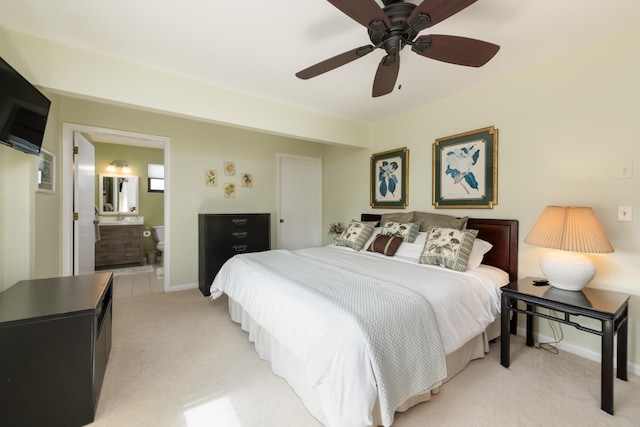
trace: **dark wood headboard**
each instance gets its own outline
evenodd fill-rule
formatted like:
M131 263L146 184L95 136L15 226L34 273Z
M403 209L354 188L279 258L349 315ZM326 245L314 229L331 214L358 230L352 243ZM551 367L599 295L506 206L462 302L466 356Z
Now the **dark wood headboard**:
M497 267L507 272L511 281L517 280L518 276L518 232L519 224L517 220L468 218L467 228L478 230L478 237L491 243L493 247L485 256L483 262L485 264ZM381 214L366 214L361 214L361 221L380 221Z

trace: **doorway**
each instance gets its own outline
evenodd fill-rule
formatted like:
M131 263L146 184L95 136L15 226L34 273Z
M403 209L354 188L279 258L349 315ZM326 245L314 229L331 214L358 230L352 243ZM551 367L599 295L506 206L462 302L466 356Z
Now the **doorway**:
M62 123L61 171L62 211L62 276L69 276L74 275L74 259L79 248L74 243L74 178L76 173L74 155L74 133L77 132L86 135L99 142L105 142L159 149L163 149L164 153L165 182L164 201L165 249L163 253L164 275L164 283L163 288L166 293L170 290L170 211L170 139L166 137L72 123ZM81 236L81 239L94 239L93 233L89 236Z

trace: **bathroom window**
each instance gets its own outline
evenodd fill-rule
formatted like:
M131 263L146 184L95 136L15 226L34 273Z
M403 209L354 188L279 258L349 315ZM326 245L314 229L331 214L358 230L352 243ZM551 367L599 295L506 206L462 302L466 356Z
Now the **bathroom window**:
M148 192L153 193L164 193L164 165L158 164L148 164Z

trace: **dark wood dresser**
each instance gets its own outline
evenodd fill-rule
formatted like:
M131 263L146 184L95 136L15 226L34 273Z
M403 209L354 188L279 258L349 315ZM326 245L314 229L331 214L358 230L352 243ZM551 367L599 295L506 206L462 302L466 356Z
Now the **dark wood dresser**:
M105 226L100 226L100 239L95 244L95 269L103 269L135 265L143 265L144 256L143 243L143 225L107 225Z
M0 294L0 424L10 426L83 426L93 421L111 347L112 309L112 274L107 272L85 275L20 281Z
M270 213L250 213L248 214L199 214L199 289L205 296L209 296L211 283L224 262L236 254L270 250Z

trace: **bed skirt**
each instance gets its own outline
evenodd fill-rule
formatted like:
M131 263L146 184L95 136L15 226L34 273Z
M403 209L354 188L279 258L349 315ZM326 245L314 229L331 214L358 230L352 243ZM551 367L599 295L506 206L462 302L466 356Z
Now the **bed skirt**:
M327 422L318 395L304 380L306 377L304 367L292 353L251 318L238 303L228 298L230 318L240 325L242 329L248 333L250 341L254 343L257 352L260 358L270 362L273 373L285 379L298 395L312 415L326 426ZM472 360L484 357L489 350L489 341L499 336L500 332L500 323L498 318L484 332L469 341L459 349L446 356L447 377L444 382L448 381L465 368L468 363ZM432 394L438 394L440 386L429 391L412 397L403 403L396 411L403 412L419 403L429 401ZM374 426L381 425L381 418L377 400L372 416Z

